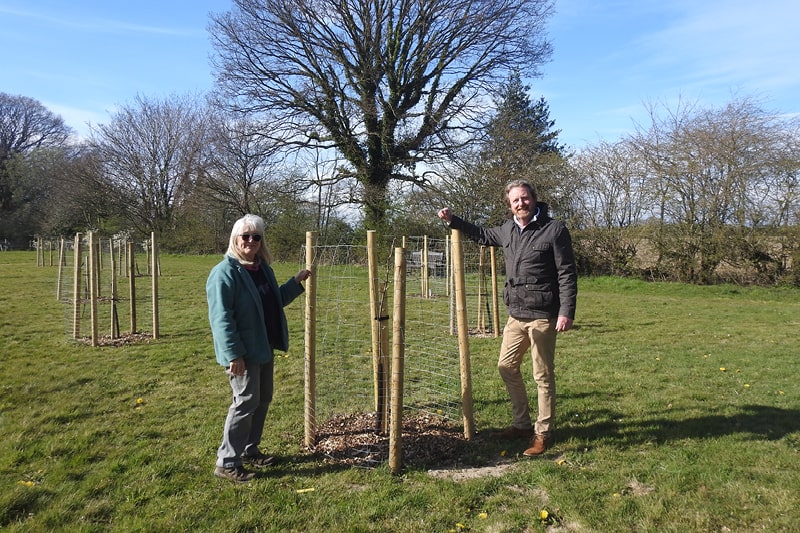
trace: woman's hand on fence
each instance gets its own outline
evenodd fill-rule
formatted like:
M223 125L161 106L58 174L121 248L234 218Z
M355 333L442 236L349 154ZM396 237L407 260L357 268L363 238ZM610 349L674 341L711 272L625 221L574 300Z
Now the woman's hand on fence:
M307 269L304 269L299 271L295 277L296 282L299 283L307 279L311 276L311 271Z

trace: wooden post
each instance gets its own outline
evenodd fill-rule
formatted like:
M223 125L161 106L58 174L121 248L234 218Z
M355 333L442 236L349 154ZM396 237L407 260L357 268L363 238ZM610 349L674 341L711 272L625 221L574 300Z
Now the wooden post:
M158 283L159 274L158 263L158 245L155 232L151 232L151 252L150 256L151 260L150 273L151 271L152 297L152 339L158 339L160 334L159 322L158 289L159 288Z
M74 244L74 271L73 294L73 339L78 339L80 335L80 319L81 297L81 281L82 275L81 271L82 259L82 235L76 232Z
M475 433L472 396L471 371L469 345L469 336L467 318L467 312L465 288L464 261L461 234L460 230L453 230L454 291L456 296L456 307L460 364L462 409L465 439L472 439Z
M117 283L116 260L114 250L114 243L113 239L109 239L110 256L110 263L109 267L110 273L111 323L111 329L110 334L112 339L115 339L119 337L119 321L117 305L117 300L118 292Z
M98 344L98 321L97 312L98 294L97 290L98 284L98 248L94 232L89 232L88 235L89 240L88 247L87 265L88 269L90 314L91 328L91 345L95 348Z
M380 293L379 304L379 314L377 322L379 323L379 383L378 420L380 433L386 435L389 431L389 423L390 403L391 393L389 381L390 360L389 343L389 324L388 307L386 295L388 288L387 284L383 283Z
M304 429L305 445L310 448L314 445L316 437L316 369L315 361L316 349L316 322L317 272L315 264L315 249L317 232L306 232L306 269L311 270L311 275L306 282L305 317L305 343L304 366L304 395L305 399L304 416Z
M369 279L370 317L371 343L373 366L373 382L374 410L379 413L381 409L380 400L381 389L380 376L380 326L379 321L380 313L378 291L378 272L377 257L376 234L376 230L367 230L367 247Z
M493 335L496 339L499 335L500 326L499 315L499 302L497 270L496 248L493 245L490 249L491 271L492 294L493 314Z
M393 343L392 380L391 403L391 415L389 439L389 464L392 474L398 474L402 468L402 434L404 374L405 318L406 270L404 248L395 248L394 293Z
M135 334L137 331L137 323L136 308L135 269L134 242L127 242L127 247L128 261L127 265L128 269L129 285L130 318L130 330L131 334Z
M59 259L58 272L56 296L57 296L57 301L61 301L62 293L62 280L63 272L65 264L65 242L63 236L60 240L59 253Z
M486 314L484 310L485 284L484 278L485 276L485 267L484 263L485 255L485 246L481 245L479 249L478 271L477 310L477 328L482 334L485 330L486 326Z

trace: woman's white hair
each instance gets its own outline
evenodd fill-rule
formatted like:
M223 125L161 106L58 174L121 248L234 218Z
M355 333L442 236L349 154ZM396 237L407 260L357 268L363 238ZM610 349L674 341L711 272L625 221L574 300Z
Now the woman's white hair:
M246 214L235 222L232 228L226 255L236 258L241 264L254 264L243 256L237 244L237 237L243 234L257 234L261 236L261 245L258 252L258 256L265 264L269 265L273 259L267 248L264 238L265 223L261 217L251 214Z

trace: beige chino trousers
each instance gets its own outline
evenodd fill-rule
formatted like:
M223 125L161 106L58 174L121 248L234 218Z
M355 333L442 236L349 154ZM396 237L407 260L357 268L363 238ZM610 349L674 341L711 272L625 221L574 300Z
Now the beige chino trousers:
M512 426L525 430L532 426L528 397L521 371L521 365L526 353L531 349L534 379L537 385L538 395L538 413L534 429L536 434L550 434L554 428L556 390L554 364L556 340L557 336L556 327L557 319L541 319L521 320L509 317L503 333L503 337L498 364L498 369L507 389L512 407Z

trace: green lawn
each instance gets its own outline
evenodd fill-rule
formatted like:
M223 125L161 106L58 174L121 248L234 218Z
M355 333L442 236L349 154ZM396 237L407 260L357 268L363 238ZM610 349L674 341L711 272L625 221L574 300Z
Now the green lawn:
M427 466L410 464L401 475L392 475L386 464L370 470L323 462L303 449L303 364L302 297L289 308L292 349L277 360L275 401L267 420L265 449L281 460L248 485L236 485L214 478L212 472L230 392L223 373L214 360L206 317L204 286L207 273L220 257L162 256L160 340L97 349L70 340L64 306L55 299L56 268L37 266L34 252L2 252L0 258L0 529L11 531L395 531L399 532L644 531L799 531L800 515L800 398L798 351L800 290L651 284L615 278L581 279L576 329L560 337L557 356L559 393L557 445L542 458L522 459L525 443L496 443L489 434L510 422L506 394L495 368L499 339L477 338L471 342L474 402L478 436L463 449L463 457L443 457L442 464L504 468L461 481L431 476ZM299 265L277 265L278 279L289 277Z

